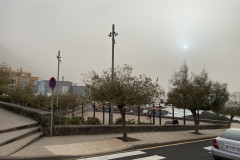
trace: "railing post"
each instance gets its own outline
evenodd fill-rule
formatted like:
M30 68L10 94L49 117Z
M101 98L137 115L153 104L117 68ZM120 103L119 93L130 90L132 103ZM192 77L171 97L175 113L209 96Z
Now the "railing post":
M105 115L105 106L103 104L103 123L104 125Z
M140 124L140 107L138 107L138 124Z
M184 126L186 124L185 113L185 107L184 110Z
M96 107L95 106L95 101L94 104L94 115L93 116L95 120L95 111Z
M159 109L159 125L161 125L161 109Z

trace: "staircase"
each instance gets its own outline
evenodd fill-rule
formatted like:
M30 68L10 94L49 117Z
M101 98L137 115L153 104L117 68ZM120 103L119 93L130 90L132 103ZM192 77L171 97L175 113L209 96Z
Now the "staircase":
M30 123L21 125L10 128L6 128L1 130L1 127L0 130L0 159L6 157L7 157L15 153L31 143L35 141L40 138L43 134L40 130L40 127L38 122L32 122Z

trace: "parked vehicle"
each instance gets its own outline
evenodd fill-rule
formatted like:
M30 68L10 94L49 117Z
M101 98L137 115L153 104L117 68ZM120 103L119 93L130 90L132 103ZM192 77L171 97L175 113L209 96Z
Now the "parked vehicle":
M236 160L240 160L240 129L232 128L230 129L228 129L215 139L213 140L212 153L215 159L216 160L222 159L227 160L225 159Z

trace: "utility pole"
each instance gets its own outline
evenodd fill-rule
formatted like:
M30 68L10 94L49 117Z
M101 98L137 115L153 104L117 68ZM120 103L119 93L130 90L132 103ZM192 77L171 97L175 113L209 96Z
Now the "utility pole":
M113 84L114 74L114 50L115 40L115 36L116 36L119 34L115 32L115 27L113 23L112 28L112 32L109 32L111 33L107 36L112 37L112 82ZM113 124L113 105L111 102L111 106L110 109L111 107L110 120L110 124Z
M58 101L59 87L59 71L61 59L60 55L60 51L59 49L57 58L58 60L58 67L57 80L57 95L56 100L57 102L56 102L58 113L59 114L58 106Z

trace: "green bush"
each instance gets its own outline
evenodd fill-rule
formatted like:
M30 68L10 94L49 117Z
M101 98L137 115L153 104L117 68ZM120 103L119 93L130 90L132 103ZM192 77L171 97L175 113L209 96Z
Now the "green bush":
M65 125L65 123L66 117L60 116L54 116L54 124L57 125Z
M82 117L71 117L73 118L68 118L67 120L67 124L70 125L80 125L85 123L84 120L84 118Z
M213 115L215 116L209 118L212 120L219 120L228 121L230 119L226 117L227 116L216 114L218 115Z
M152 125L154 124L150 121L148 122L143 122L137 123L140 125Z
M66 121L66 125L78 125L85 124L84 118L82 117L78 117L68 118L61 116L54 116L54 124L57 125L65 125L65 123Z
M9 102L11 102L11 100L10 96L8 96L0 95L0 101Z
M89 120L85 121L85 124L90 125L97 125L101 124L100 120L97 118L90 118L92 119L87 119Z
M119 119L118 117L114 123L115 124L122 124L122 118L120 117Z
M133 119L128 119L127 121L126 119L126 124L136 124L135 120ZM114 124L122 124L122 118L120 117L121 118L117 118Z

